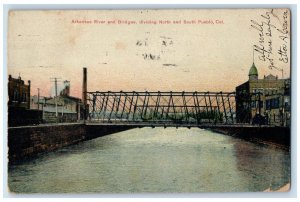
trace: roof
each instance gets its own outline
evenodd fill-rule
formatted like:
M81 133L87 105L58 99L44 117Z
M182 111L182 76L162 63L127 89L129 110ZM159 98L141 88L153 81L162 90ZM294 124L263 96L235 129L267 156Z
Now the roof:
M30 96L32 101L32 102L37 104L38 103L38 99L40 104L44 104L47 98L43 96L40 96L39 99L37 95L33 95L35 96Z
M269 80L277 80L278 78L278 76L275 76L271 74L267 75L269 76L264 76L264 79Z
M238 91L242 89L249 88L249 81L247 81L237 86L236 87L236 91Z
M254 63L254 61L249 71L249 75L247 76L252 76L253 75L258 76L258 72L256 67Z
M48 104L55 104L55 99L56 99L57 99L57 103L60 104L68 104L66 103L73 104L79 104L81 103L81 99L79 98L74 97L70 96L57 96L56 98L55 97L47 99L46 102Z
M78 101L81 101L81 99L79 98L67 95L63 96L61 96L72 100Z

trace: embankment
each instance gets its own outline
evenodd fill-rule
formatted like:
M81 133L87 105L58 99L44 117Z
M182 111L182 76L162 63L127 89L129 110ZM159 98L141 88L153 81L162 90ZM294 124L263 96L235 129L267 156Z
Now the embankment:
M115 126L111 125L107 126L103 125L89 125L73 123L74 124L53 124L33 126L28 126L12 127L8 128L8 155L9 163L13 163L33 157L41 153L52 151L62 147L70 145L75 144L82 141L91 139L118 132L126 130L133 128L132 126Z
M52 151L58 148L69 145L74 144L81 141L85 139L85 126L82 124L61 124L59 125L48 125L32 126L28 126L14 127L8 128L8 154L9 162L12 163L19 160L23 160L41 153L48 151Z
M260 143L277 145L288 149L290 148L290 139L291 135L290 132L290 128L286 127L281 127L259 126L251 126L247 127L243 126L219 126L221 127L210 128L212 131L232 136L238 138L253 142L257 142Z
M72 124L62 124L48 125L30 126L12 127L8 128L8 158L10 163L21 161L35 156L41 153L52 151L62 147L74 144L83 141L126 130L143 126L125 125L89 125L74 123ZM251 141L275 144L289 148L290 144L290 129L285 127L267 127L253 126L249 127L241 126L220 126L212 128L204 127L216 132Z

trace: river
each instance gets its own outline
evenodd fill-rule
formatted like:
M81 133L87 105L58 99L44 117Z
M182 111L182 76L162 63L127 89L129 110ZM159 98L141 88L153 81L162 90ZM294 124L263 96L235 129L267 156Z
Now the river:
M198 128L165 128L137 128L86 141L45 154L17 165L10 165L8 171L8 185L11 192L22 193L188 193L211 192L246 192L263 191L267 189L276 190L290 182L290 152L272 146L260 145Z

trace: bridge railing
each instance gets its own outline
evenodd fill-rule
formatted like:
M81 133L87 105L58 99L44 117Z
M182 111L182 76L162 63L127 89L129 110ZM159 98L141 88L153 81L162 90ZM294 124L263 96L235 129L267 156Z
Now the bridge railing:
M134 92L122 92L124 91L114 92L110 91L102 92L87 92L87 99L89 112L88 117L89 121L94 122L138 122L161 123L182 123L197 124L210 123L233 124L236 118L235 93L233 92L167 92Z

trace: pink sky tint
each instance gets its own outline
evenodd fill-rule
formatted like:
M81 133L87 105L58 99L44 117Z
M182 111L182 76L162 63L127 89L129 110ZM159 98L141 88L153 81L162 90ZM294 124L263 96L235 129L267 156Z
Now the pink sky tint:
M37 88L41 88L41 95L49 96L53 84L50 78L57 77L71 82L71 95L81 97L82 79L82 67L88 67L88 91L117 91L121 90L126 91L159 91L234 91L236 86L248 80L248 73L253 61L252 49L254 45L262 45L268 50L268 41L271 41L272 54L269 55L276 67L283 69L284 78L288 78L290 73L290 62L285 63L281 61L278 51L284 44L286 47L288 60L290 55L289 49L290 45L289 32L290 28L288 23L286 38L282 38L285 21L289 21L289 10L283 9L274 10L256 9L240 10L236 9L212 10L155 10L67 11L11 11L9 15L8 42L8 73L17 78L20 72L22 79L32 81L32 95L37 94ZM270 60L263 61L261 53L255 52L254 59L260 78L270 73L281 77L281 71L268 68ZM173 22L170 24L159 24L160 20ZM92 23L71 23L75 21L91 21ZM127 20L137 22L130 25L123 23ZM185 20L191 22L195 20L196 24L184 24ZM272 36L267 36L269 27L272 32ZM157 22L157 24L146 23L140 24L141 21L146 22ZM106 22L103 24L93 22L97 20ZM262 44L260 36L261 32L264 39ZM288 19L284 18L287 11ZM117 24L107 24L113 21ZM175 25L174 21L182 23ZM264 25L259 27L255 23Z

